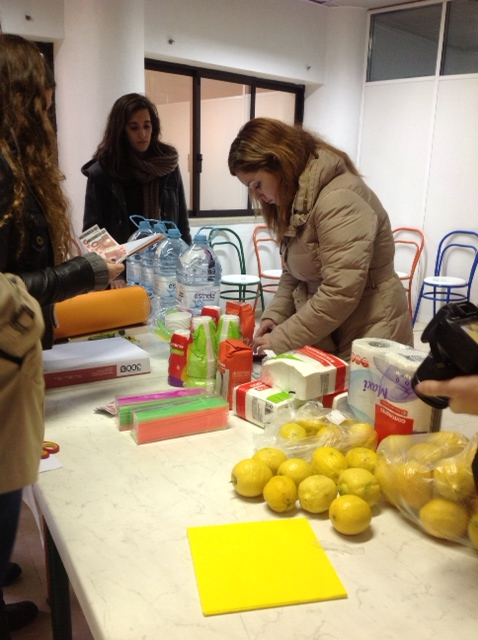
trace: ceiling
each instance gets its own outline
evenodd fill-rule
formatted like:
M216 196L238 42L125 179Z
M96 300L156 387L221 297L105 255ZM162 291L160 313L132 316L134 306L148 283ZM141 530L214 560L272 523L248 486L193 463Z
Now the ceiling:
M307 0L313 3L320 4L331 7L357 7L367 9L376 9L397 6L411 3L411 0Z

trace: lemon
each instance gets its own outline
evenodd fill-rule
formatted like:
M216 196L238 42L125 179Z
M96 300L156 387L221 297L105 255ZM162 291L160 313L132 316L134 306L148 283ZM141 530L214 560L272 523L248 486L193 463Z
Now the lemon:
M413 511L417 511L432 498L433 490L432 470L427 467L413 460L405 462L393 463L393 474L395 496L398 505Z
M419 442L411 446L408 451L408 456L412 459L422 464L430 466L442 458L444 454L443 448L432 442L428 441Z
M303 427L306 430L307 436L315 436L321 430L327 427L329 424L319 420L305 419L297 419L296 423Z
M286 453L280 449L273 447L265 447L260 449L259 449L253 454L252 458L255 459L260 460L266 464L271 470L275 475L281 463L285 461L287 457Z
M369 448L374 450L377 448L378 440L378 436L377 432L373 426L367 423L353 423L346 428L350 437L351 446L360 446Z
M298 486L298 497L300 505L305 511L316 514L324 512L328 510L332 502L337 496L337 486L333 480L323 475L311 475L304 479Z
M473 546L478 550L478 511L471 516L468 526L468 535Z
M348 466L344 454L334 447L326 446L322 447L319 447L313 451L311 461L314 473L318 475L324 475L330 478L336 483L340 475Z
M442 498L433 498L422 507L419 512L419 521L427 533L436 537L451 540L460 538L466 533L470 519L468 511L464 505Z
M360 468L348 468L342 472L338 479L337 486L339 495L355 495L365 500L371 508L379 501L381 493L380 486L375 476L368 470Z
M307 477L313 475L313 469L310 463L300 458L289 458L281 463L276 474L290 477L294 481L297 486Z
M392 505L397 506L398 497L395 480L395 474L393 465L387 461L385 457L381 456L378 456L374 474L380 486L381 493L386 500Z
M367 529L371 523L372 515L371 508L364 499L354 495L343 495L334 499L329 508L329 514L333 527L339 532L346 535L355 535L361 533Z
M302 426L294 422L289 422L282 425L279 430L279 435L283 438L287 440L294 440L301 439L307 437L307 433L306 429Z
M463 434L445 430L441 431L430 433L428 437L428 441L438 446L448 448L455 447L459 447L464 448L469 441L469 439Z
M267 483L273 476L272 471L263 461L251 458L240 460L234 467L231 473L231 481L236 492L240 495L246 497L256 497L262 494L264 488Z
M280 513L288 512L294 508L298 496L296 483L289 477L276 475L271 478L264 487L263 494L264 499L270 508L274 511Z
M345 457L349 467L360 468L366 469L371 472L374 472L377 460L377 453L371 449L366 447L354 447L345 453Z
M322 428L317 434L318 441L321 446L333 446L337 445L343 441L344 437L343 429L336 425L329 425Z
M470 466L463 464L463 461L458 461L454 458L440 460L435 467L433 472L434 490L441 496L449 500L462 501L476 494L476 487Z

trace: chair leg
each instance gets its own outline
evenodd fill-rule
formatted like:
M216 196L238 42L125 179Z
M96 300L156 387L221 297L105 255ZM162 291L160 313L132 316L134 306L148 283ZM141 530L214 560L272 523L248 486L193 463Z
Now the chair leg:
M422 297L424 290L424 285L422 285L418 296L417 302L413 316L412 322L412 326L415 326Z

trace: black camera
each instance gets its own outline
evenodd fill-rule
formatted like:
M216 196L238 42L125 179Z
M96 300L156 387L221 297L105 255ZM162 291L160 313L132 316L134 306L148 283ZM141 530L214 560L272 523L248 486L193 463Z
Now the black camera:
M430 353L418 368L412 379L412 386L417 396L426 403L435 408L442 409L448 407L448 398L439 396L429 397L417 392L415 386L421 381L429 379L442 380L478 373L478 308L467 300L448 304L441 308L425 329L421 338L422 342L430 344Z

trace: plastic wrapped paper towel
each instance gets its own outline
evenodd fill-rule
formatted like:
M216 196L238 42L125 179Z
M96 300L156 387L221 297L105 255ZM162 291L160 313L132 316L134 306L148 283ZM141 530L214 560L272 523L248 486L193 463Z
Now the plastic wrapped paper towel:
M411 381L414 373L427 354L410 347L385 339L364 338L353 341L350 367L348 401L350 408L359 420L375 425L380 440L391 434L407 434L433 431L438 429L441 414L420 400L413 391Z
M331 354L311 346L305 347L278 355L269 357L264 360L262 366L262 380L267 385L294 394L296 399L304 401L320 398L326 395L342 392L347 389L348 367L347 363Z

